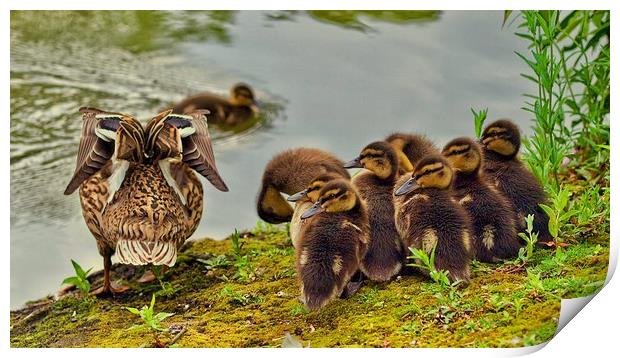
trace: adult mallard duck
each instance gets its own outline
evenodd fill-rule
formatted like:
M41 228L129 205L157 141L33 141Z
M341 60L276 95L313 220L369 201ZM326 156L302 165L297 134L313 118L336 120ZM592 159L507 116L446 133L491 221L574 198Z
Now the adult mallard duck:
M178 249L197 227L203 211L202 185L193 170L204 176L220 191L229 190L217 171L204 111L199 111L186 115L176 115L170 110L160 113L149 121L145 130L135 118L125 114L104 111L92 108L81 108L83 122L75 172L64 193L68 195L78 189L84 218L89 229L95 238L99 252L104 257L104 285L95 294L106 294L125 291L127 286L112 287L110 279L111 257L115 253L120 263L139 265L153 264L171 266L175 264Z

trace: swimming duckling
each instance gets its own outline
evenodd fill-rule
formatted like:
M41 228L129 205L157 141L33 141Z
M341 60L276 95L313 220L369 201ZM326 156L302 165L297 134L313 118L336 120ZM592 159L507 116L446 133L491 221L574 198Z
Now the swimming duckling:
M203 205L203 189L196 173L203 175L220 191L229 191L217 169L204 112L199 111L186 115L175 115L168 111L160 113L149 121L145 129L133 116L90 108L81 108L83 122L75 172L64 193L68 195L78 189L84 218L87 226L95 238L100 255L104 257L104 285L94 294L106 294L117 293L127 290L127 286L113 286L110 278L111 258L115 253L120 263L136 265L160 265L173 266L177 258L177 251L185 241L196 229L202 217Z
M449 270L449 278L453 281L461 280L467 282L470 277L471 247L471 225L466 210L453 200L450 186L452 181L453 173L449 164L443 157L432 155L424 158L420 161L409 178L402 176L394 193L396 226L402 238L406 248L413 248L422 249L429 255L435 246L435 270Z
M337 179L344 179L343 176L336 173L326 173L320 175L312 180L305 189L288 197L287 200L295 203L295 207L289 228L289 233L294 247L297 247L298 238L300 233L303 228L311 218L304 220L301 219L301 215L313 205L318 199L320 191L328 182Z
M391 144L397 153L399 160L399 167L401 174L412 172L417 162L428 155L435 154L439 154L439 150L432 141L423 135L399 133L398 132L392 134L385 139L385 141Z
M362 259L366 252L369 238L368 215L363 202L348 180L337 179L329 182L320 190L317 202L300 217L304 220L312 219L302 230L296 252L296 265L298 276L301 286L301 299L309 310L317 310L342 294L354 274L358 270Z
M516 214L513 210L510 202L489 183L481 170L482 160L482 150L472 139L462 137L452 140L444 147L442 153L455 171L452 187L455 198L468 212L472 225L472 240L474 257L480 261L487 262L496 262L500 259L516 257L521 246L516 232L515 219Z
M343 162L328 152L312 148L297 148L284 151L273 157L267 164L262 178L262 182L257 201L257 213L262 220L275 224L291 221L295 209L284 199L280 193L292 195L306 188L307 184L318 175L328 173L336 173L345 178L350 178L349 174L343 167Z
M392 194L398 174L398 157L389 142L372 142L363 149L358 157L345 164L345 168L364 168L368 171L357 174L352 180L353 184L359 192L361 197L366 203L369 215L370 233L370 239L368 251L361 264L361 271L371 280L380 282L387 281L400 272L404 256L401 241L394 222L394 208Z
M521 144L519 128L509 120L503 119L489 124L484 130L480 141L484 148L484 170L489 179L512 204L517 215L517 232L525 231L525 218L530 214L534 214L534 232L539 232L538 242L543 243L554 241L548 230L549 217L538 205L547 201L546 195L541 185L536 178L524 165L517 156Z
M228 98L212 93L201 93L187 97L180 102L174 105L172 109L174 113L180 114L189 113L199 109L206 109L212 113L207 117L210 124L221 124L233 126L241 123L255 116L259 111L253 91L247 84L239 83L232 87Z

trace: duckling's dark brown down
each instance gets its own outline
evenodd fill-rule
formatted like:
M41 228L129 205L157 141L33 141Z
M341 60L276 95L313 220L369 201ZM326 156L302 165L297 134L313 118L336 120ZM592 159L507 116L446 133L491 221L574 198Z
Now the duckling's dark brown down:
M314 178L321 174L330 173L336 173L345 178L350 178L349 174L343 167L343 162L328 152L312 148L297 148L284 151L273 157L267 165L262 178L262 182L257 201L257 212L260 218L269 223L278 223L287 222L292 219L293 210L288 202L281 197L279 193L291 195L305 189L307 184Z
M525 232L525 217L530 214L534 214L534 232L539 232L538 242L543 243L553 241L548 229L549 218L545 212L540 208L539 204L547 202L546 194L536 177L527 169L517 156L520 145L520 136L518 127L508 120L499 120L488 125L483 133L483 139L488 129L497 126L508 129L507 138L515 147L514 155L503 155L488 149L484 148L484 172L489 176L490 180L511 203L517 215L517 232Z
M381 178L371 171L365 171L353 177L352 182L362 198L366 203L369 215L370 233L370 239L368 251L362 262L361 270L370 280L382 282L389 280L400 272L404 258L402 245L394 221L393 191L398 173L398 160L392 147L387 142L373 142L364 149L379 150L385 153L386 159L390 164L392 170L387 178Z
M351 210L340 212L323 212L314 216L312 221L305 225L296 252L296 263L299 280L302 286L302 299L310 310L317 310L324 306L331 300L340 296L354 274L358 271L360 263L367 250L368 236L369 229L367 212L363 204L358 198L355 205Z

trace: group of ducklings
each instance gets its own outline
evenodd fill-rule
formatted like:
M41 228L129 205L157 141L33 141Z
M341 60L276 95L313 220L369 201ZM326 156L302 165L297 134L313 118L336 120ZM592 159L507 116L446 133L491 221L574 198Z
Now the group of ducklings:
M524 229L526 215L534 214L534 229L539 235L538 243L549 243L548 218L538 205L545 202L545 194L540 184L519 160L520 134L518 127L509 120L501 119L486 126L479 140L463 137L452 140L440 150L426 137L415 134L397 133L365 146L356 158L346 163L329 153L318 149L300 148L285 151L275 156L266 166L257 202L257 212L262 219L271 223L290 222L290 236L296 251L296 267L301 288L301 299L310 310L318 310L337 297L348 297L358 289L364 278L378 282L388 281L403 272L412 248L435 252L435 270L447 270L452 281L470 281L470 261L496 262L517 256L523 244L517 234ZM345 169L360 168L366 169L351 177ZM296 203L293 208L280 194L289 194L288 201Z

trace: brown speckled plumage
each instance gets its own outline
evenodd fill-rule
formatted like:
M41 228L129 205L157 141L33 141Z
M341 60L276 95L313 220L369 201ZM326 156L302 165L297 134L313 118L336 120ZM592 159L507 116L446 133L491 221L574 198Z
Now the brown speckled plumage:
M146 133L135 119L125 115L107 118L108 112L88 108L84 116L84 125L87 133L83 132L76 171L67 191L78 182L83 214L88 228L95 237L100 254L104 257L105 280L103 291L110 292L109 272L110 256L116 254L119 262L138 265L151 264L172 266L175 262L177 249L197 228L203 209L203 195L202 186L192 167L201 172L219 189L226 192L227 188L217 172L204 117L201 113L178 117L167 112L161 113L149 122ZM83 165L89 161L79 158L89 158L89 148L98 146L84 145L93 142L92 138L115 143L114 156L106 161L103 166L90 175L91 169L84 171L83 167L96 168L96 165ZM153 128L162 129L157 135L152 133ZM119 153L124 153L123 160L119 158ZM101 120L116 121L112 124Z

